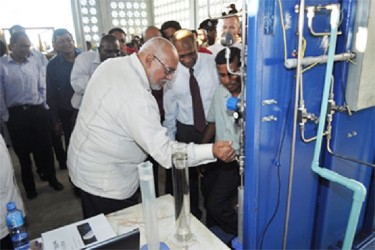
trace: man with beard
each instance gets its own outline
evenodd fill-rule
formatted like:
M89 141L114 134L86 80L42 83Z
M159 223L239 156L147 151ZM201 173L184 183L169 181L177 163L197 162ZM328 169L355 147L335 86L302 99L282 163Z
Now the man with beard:
M85 219L101 213L107 214L133 205L138 202L135 195L139 185L139 179L137 166L145 160L149 153L160 165L166 168L171 168L171 147L173 143L166 135L166 129L161 126L158 108L155 98L151 95L151 89L161 89L165 83L172 80L178 61L178 55L176 49L168 40L158 37L150 40L143 45L139 52L125 57L119 57L103 62L95 71L91 78L85 93L85 97L82 102L68 152L68 167L71 180L79 190ZM216 157L224 161L231 161L235 159L235 153L231 146L231 142L218 142L214 144L188 145L188 165L192 166L207 162L214 161Z

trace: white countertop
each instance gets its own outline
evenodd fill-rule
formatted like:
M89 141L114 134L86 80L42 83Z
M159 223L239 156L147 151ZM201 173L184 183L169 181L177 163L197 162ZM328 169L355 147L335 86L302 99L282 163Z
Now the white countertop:
M156 203L157 215L158 221L159 241L164 243L168 246L170 250L180 249L203 250L213 249L218 250L226 250L230 249L195 217L191 214L191 231L193 235L192 243L187 247L182 247L176 244L175 236L175 222L174 199L170 194L156 198ZM143 210L142 203L130 207L107 215L106 216L110 225L117 235L125 233L134 229L135 228L139 228L140 232L140 247L146 244L145 227L143 216ZM41 238L31 240L31 250L39 250L43 249Z
M145 226L143 216L143 208L141 203L136 205L110 214L106 216L115 233L120 234L127 232L135 228L140 228L140 246L142 246L146 243L145 232ZM171 250L176 249L181 249L175 243L174 237L175 231L175 222L174 199L171 195L164 195L156 199L157 209L157 214L159 225L159 240L167 244L167 245ZM189 245L188 249L194 249L201 250L212 249L219 250L230 249L219 239L195 217L191 214L191 231L193 234L193 242Z

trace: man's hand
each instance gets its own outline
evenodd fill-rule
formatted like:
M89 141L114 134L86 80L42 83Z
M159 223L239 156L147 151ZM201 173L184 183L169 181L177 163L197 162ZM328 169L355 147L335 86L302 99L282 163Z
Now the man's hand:
M235 160L236 158L236 153L232 147L232 142L230 141L218 141L213 144L213 155L217 158L225 162L230 162Z

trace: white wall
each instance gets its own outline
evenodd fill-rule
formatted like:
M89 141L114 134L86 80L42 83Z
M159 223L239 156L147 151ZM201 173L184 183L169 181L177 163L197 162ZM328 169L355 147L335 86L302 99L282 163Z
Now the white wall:
M26 27L54 27L55 29L62 28L66 28L75 36L70 0L0 0L1 12L0 25L0 29L7 29L16 24ZM37 34L31 30L27 32L34 45L38 46ZM52 37L50 33L43 32L41 36L51 42ZM8 41L9 37L7 32L4 33L5 37Z

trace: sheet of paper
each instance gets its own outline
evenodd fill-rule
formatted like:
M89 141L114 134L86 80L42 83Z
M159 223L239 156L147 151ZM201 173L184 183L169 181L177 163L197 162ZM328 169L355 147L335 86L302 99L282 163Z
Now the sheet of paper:
M53 250L61 250L80 249L116 236L106 217L102 214L90 218L85 220L84 220L55 229L42 234L43 245L43 249Z

